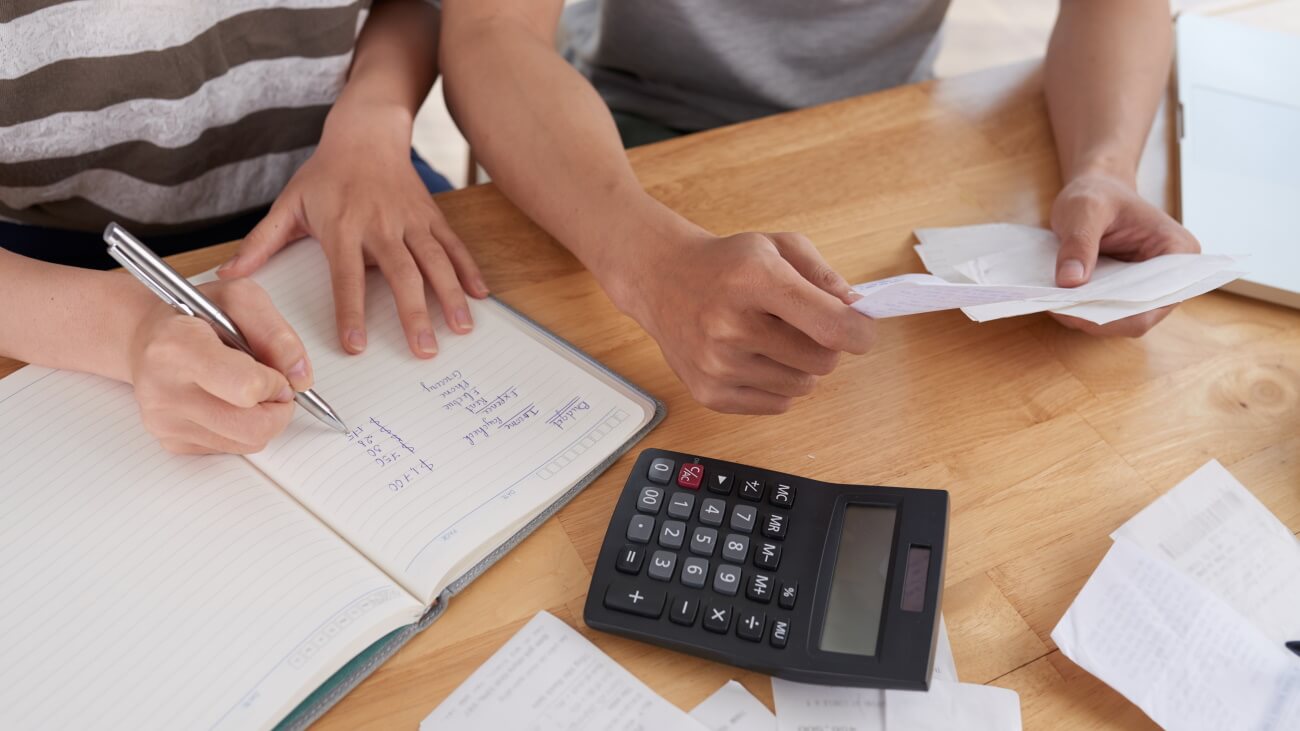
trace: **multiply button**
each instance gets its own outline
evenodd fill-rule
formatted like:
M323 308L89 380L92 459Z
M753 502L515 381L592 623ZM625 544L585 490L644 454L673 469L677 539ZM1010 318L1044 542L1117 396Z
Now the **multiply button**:
M769 498L769 502L773 505L786 508L791 507L794 501L795 493L795 489L793 485L782 483L776 483Z
M666 485L670 482L675 464L673 460L665 458L656 458L650 464L647 477L651 481L662 485Z
M681 466L677 479L678 485L685 488L696 489L700 487L704 474L704 469L702 465L693 463L686 463Z
M662 613L666 597L665 591L643 586L639 587L629 582L613 582L607 589L604 599L604 605L609 609L651 618L658 618Z
M654 515L658 513L662 505L663 495L663 489L650 486L641 488L637 503L637 510L641 512Z
M730 627L732 612L732 606L725 604L714 604L706 607L703 623L704 627L709 630L718 633L726 633Z
M746 610L739 612L737 626L737 635L741 638L755 642L761 641L765 623L765 615L761 612L753 612Z
M790 621L782 619L774 619L771 626L770 644L775 648L779 649L784 648L787 644L790 631Z

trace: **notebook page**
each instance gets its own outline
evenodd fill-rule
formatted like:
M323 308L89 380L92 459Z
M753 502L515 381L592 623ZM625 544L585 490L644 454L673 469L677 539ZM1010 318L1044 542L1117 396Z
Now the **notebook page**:
M250 460L418 597L428 601L627 441L653 416L652 404L600 378L550 346L500 304L490 301L470 301L476 329L468 335L454 335L438 315L435 329L441 352L429 361L411 356L386 283L373 269L367 279L368 348L361 356L346 355L338 344L327 263L317 244L304 240L279 253L256 277L303 339L314 364L317 393L331 404L352 430L345 438L301 411L283 435Z
M0 382L0 678L0 728L255 728L272 726L331 673L378 637L419 617L422 605L238 456L183 457L167 454L143 428L129 387L84 374L27 367Z

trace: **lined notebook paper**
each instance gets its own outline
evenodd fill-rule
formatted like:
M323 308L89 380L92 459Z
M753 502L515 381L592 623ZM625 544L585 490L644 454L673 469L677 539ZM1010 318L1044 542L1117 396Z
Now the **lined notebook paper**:
M0 704L1 728L256 728L274 723L347 659L379 637L418 618L423 606L239 457L183 457L167 454L142 427L129 387L87 375L29 367L0 382L0 469L6 489L0 491Z
M316 388L348 422L352 432L345 438L302 412L267 450L251 457L169 455L142 426L130 387L92 376L30 367L0 381L0 715L0 728L268 728L286 717L308 694L379 638L418 621L447 585L484 567L486 557L628 447L656 418L656 403L496 301L474 302L475 332L459 337L439 322L440 355L423 361L409 354L386 284L377 275L369 278L369 348L360 356L345 355L337 344L326 260L314 242L299 242L278 255L257 276L308 346L317 376Z
M411 357L389 293L377 271L368 280L368 348L361 356L345 355L338 343L326 261L318 246L306 240L287 248L257 278L305 342L317 376L316 391L331 403L353 431L346 441L305 413L299 413L284 435L250 460L422 600L430 603L440 590L493 549L503 539L543 509L643 427L653 414L652 404L542 342L542 336L496 302L470 301L476 328L471 335L455 335L439 317L435 330L441 352L429 362Z

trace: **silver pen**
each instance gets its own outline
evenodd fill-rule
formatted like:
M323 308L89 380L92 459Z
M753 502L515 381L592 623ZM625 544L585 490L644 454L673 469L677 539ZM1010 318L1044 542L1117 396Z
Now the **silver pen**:
M116 223L109 223L102 236L109 245L108 254L164 301L183 314L200 318L212 326L223 342L256 358L245 338L231 319L195 287L141 242ZM322 422L342 433L348 433L347 427L328 404L310 389L295 394L295 401Z

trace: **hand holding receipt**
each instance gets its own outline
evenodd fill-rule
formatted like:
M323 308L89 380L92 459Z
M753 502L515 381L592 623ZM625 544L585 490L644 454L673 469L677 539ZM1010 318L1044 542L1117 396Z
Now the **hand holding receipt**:
M257 359L251 347L231 318L151 250L116 223L110 223L104 233L104 240L109 243L108 254L164 301L183 314L198 318L210 324L224 343ZM331 407L312 390L308 389L295 394L294 400L323 423L342 433L347 433L347 428Z

